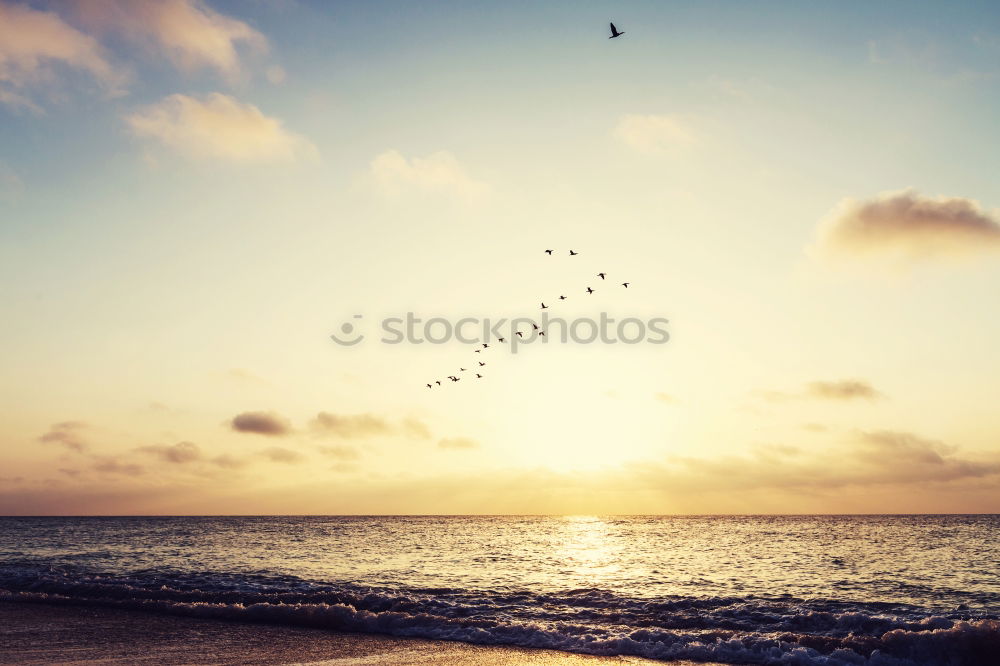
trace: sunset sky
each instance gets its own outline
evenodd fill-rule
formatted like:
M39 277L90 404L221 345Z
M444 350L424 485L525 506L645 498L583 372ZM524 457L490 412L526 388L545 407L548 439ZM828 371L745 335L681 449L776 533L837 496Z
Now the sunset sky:
M1000 512L1000 9L995 2L947 4L746 2L480 3L88 0L48 3L0 1L0 514L167 514ZM477 355L461 343L381 345L377 323L384 317L535 317L541 300L563 317L665 317L671 340L664 345L540 344ZM485 379L424 387L482 359ZM329 339L352 321L366 338L350 348ZM627 34L607 40L609 19Z

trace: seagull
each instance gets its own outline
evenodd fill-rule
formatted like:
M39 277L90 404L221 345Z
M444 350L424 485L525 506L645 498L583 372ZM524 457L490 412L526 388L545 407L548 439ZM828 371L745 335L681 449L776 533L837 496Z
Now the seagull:
M473 351L475 351L475 353L479 353L483 350L481 349L477 349Z
M482 375L478 373L476 374L477 378L483 378L483 375Z
M439 386L441 385L441 381L437 380L434 382Z
M603 281L605 278L606 274L602 272L597 274Z
M569 253L570 256L575 256L579 254L572 250L570 250Z
M549 307L545 305L543 301L541 304L541 309L546 309Z
M610 23L611 35L609 38L610 39L616 38L626 33L620 32L618 31L613 23Z
M487 364L484 362L479 362L479 366L484 366Z
M567 297L563 295L562 294L559 298L559 300L566 300Z
M482 343L482 348L488 348L489 345L486 343Z
M621 284L627 289L630 283L629 282L625 282Z
M545 334L545 332L543 331L539 331L539 336L544 336Z
M428 384L426 385L429 389L434 387L431 385L433 384Z
M460 371L466 371L466 369L464 368L460 368Z
M460 379L456 377L453 376L449 378L454 382L456 382L460 381Z
M588 294L590 294L594 293L594 290L592 288L588 287L586 291L587 291Z
M553 251L554 250L548 249L544 251L546 252L545 253L549 254L547 255L552 255Z
M536 324L532 323L533 329L534 330L538 330L539 328Z
M519 331L517 331L516 334L519 338L523 338L523 333Z

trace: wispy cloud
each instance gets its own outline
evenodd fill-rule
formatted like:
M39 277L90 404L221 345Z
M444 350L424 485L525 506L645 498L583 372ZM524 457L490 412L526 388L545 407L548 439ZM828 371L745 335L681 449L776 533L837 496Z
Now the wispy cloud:
M137 476L145 474L145 470L141 465L123 462L119 458L111 456L97 456L92 466L93 469L99 472L107 474L127 476Z
M792 392L766 390L756 391L755 394L770 402L778 402L797 399L812 399L836 401L866 400L871 401L885 397L881 392L877 390L867 381L856 379L846 379L831 381L815 381L807 383L800 391Z
M90 448L83 435L83 431L88 428L86 423L78 421L64 421L51 425L49 431L37 438L40 442L57 444L75 452L81 453Z
M449 449L475 449L480 447L479 442L467 437L455 437L453 438L443 438L438 443L438 448Z
M201 452L198 446L190 442L180 442L173 445L150 445L136 448L136 451L153 455L166 462L178 464L193 462L197 461L201 459Z
M482 197L489 189L485 183L476 180L469 175L464 167L453 154L447 151L438 151L423 158L415 157L408 159L396 150L388 150L375 157L370 164L370 174L378 187L384 192L391 195L397 195L410 191L424 191L451 194L470 200Z
M164 55L178 68L189 71L205 68L214 70L232 80L241 74L240 47L255 52L266 52L268 48L267 38L243 21L217 12L200 0L78 0L75 8L82 22L100 31L114 31L133 41Z
M318 157L318 150L304 138L287 130L279 119L265 115L255 106L221 93L213 93L202 99L179 94L170 95L159 102L128 115L125 120L132 133L139 137L153 140L170 150L190 159L204 159L240 163L290 162Z
M946 257L979 254L1000 249L1000 220L982 209L978 202L967 198L947 197L925 197L911 190L886 193L872 199L860 201L851 199L843 201L819 227L817 248L824 254L836 258L855 257L891 260L898 264Z
M231 422L231 427L233 431L271 436L283 436L292 432L291 424L283 417L273 412L261 412L244 412L234 417Z
M637 151L650 154L664 153L694 144L697 139L697 135L686 120L677 115L648 115L628 114L621 117L613 132L615 137Z
M84 72L108 94L117 94L121 92L127 76L109 61L103 48L94 38L81 32L67 23L54 12L36 10L26 5L0 1L0 103L41 112L41 107L36 100L36 92L46 90L50 91L61 82L61 68Z
M397 422L369 413L342 415L329 412L320 412L310 423L311 430L320 435L330 435L344 439L360 439L373 437L394 435L414 439L428 439L432 436L427 425L416 417L408 417Z
M272 447L261 450L260 454L272 462L276 462L290 464L298 463L304 461L304 456L298 452L287 448L279 447Z

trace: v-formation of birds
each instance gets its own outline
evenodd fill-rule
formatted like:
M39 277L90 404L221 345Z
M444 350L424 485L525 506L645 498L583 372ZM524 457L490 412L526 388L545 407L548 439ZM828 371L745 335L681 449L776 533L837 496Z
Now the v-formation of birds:
M489 344L484 342L473 351L476 353L480 353L490 348ZM546 332L541 330L537 324L532 323L533 331L537 331L539 336L544 337ZM453 383L460 381L461 377L454 375L450 375L445 378ZM441 386L443 381L435 379L434 384L430 383L426 384L427 388L432 389L434 385ZM601 272L595 275L603 281L607 280L607 273ZM584 292L591 296L596 290L589 285ZM552 257L554 250L551 249L545 249L544 253ZM486 366L486 362L479 360L477 368L481 368ZM475 377L480 380L485 377L482 373L476 372ZM623 282L619 284L627 289L632 282ZM569 256L578 256L579 253L569 249ZM541 309L549 309L545 302L541 302ZM519 331L514 332L519 338L523 338L523 333ZM505 343L505 337L497 337L498 342ZM459 373L469 371L464 367L459 367ZM568 296L560 295L558 300L567 300Z

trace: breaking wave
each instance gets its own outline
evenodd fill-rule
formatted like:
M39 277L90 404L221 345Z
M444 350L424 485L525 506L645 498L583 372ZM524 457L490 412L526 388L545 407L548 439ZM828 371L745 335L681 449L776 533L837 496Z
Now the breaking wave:
M0 601L115 607L194 617L281 624L344 631L562 650L597 655L630 655L664 660L681 659L739 664L854 665L885 666L939 665L956 666L989 664L1000 652L1000 620L985 610L928 611L912 605L763 596L630 598L607 590L589 588L540 593L518 588L488 591L445 588L378 588L266 574L188 573L145 570L119 576L26 562L0 564Z

